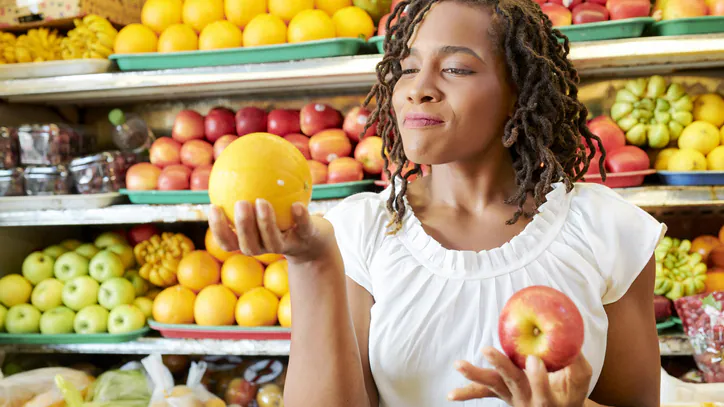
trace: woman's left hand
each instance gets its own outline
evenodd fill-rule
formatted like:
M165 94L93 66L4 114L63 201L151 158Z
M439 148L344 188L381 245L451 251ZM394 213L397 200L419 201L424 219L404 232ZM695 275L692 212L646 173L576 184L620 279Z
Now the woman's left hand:
M474 383L465 387L453 390L449 395L449 399L455 401L461 401L484 398L498 398L510 405L516 407L536 407L540 406L557 407L582 407L586 401L592 373L591 367L581 353L570 366L553 373L548 373L542 361L536 357L529 357L526 362L526 370L521 370L505 355L493 348L485 348L482 353L494 369L485 369L476 367L465 361L456 362L456 369Z

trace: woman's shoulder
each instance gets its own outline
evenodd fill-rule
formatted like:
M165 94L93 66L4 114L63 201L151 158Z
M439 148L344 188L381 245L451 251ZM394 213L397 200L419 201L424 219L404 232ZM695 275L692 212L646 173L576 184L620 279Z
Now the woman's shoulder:
M380 193L367 192L354 195L346 198L325 213L325 218L331 222L334 227L338 240L348 241L360 239L364 241L371 241L373 237L384 234L388 220L386 204L389 191L386 190Z

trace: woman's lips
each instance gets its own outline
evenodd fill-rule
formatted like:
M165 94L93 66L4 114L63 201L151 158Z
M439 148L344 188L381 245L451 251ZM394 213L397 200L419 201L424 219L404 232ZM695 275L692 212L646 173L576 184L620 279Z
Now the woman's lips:
M438 126L444 124L444 121L438 117L430 115L424 114L409 114L405 116L404 127L412 129L417 129Z

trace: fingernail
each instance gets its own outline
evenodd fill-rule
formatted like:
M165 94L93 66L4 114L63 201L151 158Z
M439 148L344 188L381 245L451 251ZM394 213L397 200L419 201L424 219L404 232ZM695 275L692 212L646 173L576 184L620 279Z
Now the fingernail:
M538 364L537 363L536 358L532 355L528 355L526 361L526 370L530 371L531 372L535 372L537 369Z
M457 370L459 370L463 368L464 366L463 362L461 361L456 361L454 364L454 368Z
M447 398L450 402L451 401L455 400L455 396L454 392L449 392L451 393L448 393Z
M261 218L265 216L265 211L263 205L264 201L261 199L257 199L255 202L255 207L257 215L257 216Z
M304 208L302 204L298 203L294 203L292 207L293 213L296 216L302 216L303 214Z

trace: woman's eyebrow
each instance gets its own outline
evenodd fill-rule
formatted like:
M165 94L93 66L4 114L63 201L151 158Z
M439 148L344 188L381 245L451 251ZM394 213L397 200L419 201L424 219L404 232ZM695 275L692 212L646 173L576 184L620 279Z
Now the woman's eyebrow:
M462 46L458 46L446 45L438 48L437 52L441 54L445 54L447 55L460 53L467 54L475 58L484 63L483 58L470 48Z

